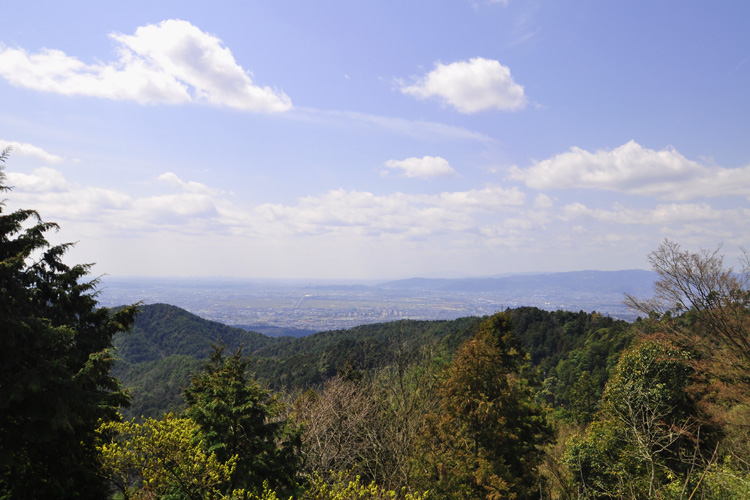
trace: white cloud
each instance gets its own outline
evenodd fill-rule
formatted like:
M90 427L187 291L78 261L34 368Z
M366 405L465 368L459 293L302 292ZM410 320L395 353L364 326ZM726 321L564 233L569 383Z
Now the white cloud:
M525 169L515 167L510 170L510 179L524 181L526 185L535 189L600 189L681 201L704 197L743 196L750 192L750 166L731 169L704 165L688 159L672 148L657 151L642 147L633 140L613 150L600 150L593 153L576 147L567 152L536 163Z
M221 191L210 187L204 184L193 181L184 181L178 177L174 172L168 172L158 176L157 180L182 191L200 194L217 195L222 193Z
M361 235L404 237L455 231L466 231L477 226L475 217L481 214L500 214L504 217L506 211L515 209L524 203L524 195L515 188L506 189L496 186L489 186L484 189L442 193L435 195L417 195L397 193L382 196L362 191L332 190L322 195L301 198L296 206L273 204L264 204L255 208L243 224L248 230L258 229L257 221L262 219L267 230L287 234L301 233L306 234L320 234L349 232Z
M396 169L401 170L404 176L410 178L427 178L451 176L456 174L455 170L451 167L448 161L440 157L425 156L421 158L413 157L402 160L390 160L385 163L385 166L390 169Z
M535 199L534 204L534 208L540 209L544 209L549 208L554 204L553 200L549 196L539 193Z
M394 193L380 196L366 191L333 190L320 195L301 198L294 204L277 204L269 203L252 206L240 206L231 201L223 191L196 182L183 180L173 173L166 173L157 177L155 187L168 186L171 191L145 197L137 197L120 190L91 187L68 182L60 171L43 167L30 174L9 173L9 178L17 185L10 198L14 206L34 206L45 218L50 216L59 221L90 221L101 225L103 233L130 232L142 233L167 228L178 233L201 234L220 234L259 237L289 237L305 235L341 235L404 238L449 232L471 231L481 223L480 218L502 219L523 207L526 196L516 188L505 189L499 186L487 186L481 189L445 192L433 195Z
M31 156L44 162L53 164L63 162L64 158L56 154L50 153L39 147L28 143L22 143L15 141L0 140L0 150L3 150L8 147L12 148L12 155L17 155Z
M586 216L606 223L627 224L658 225L670 225L691 222L701 222L741 220L742 216L741 210L736 209L718 210L705 203L696 204L686 203L675 203L658 205L652 208L638 209L629 208L618 204L614 205L610 210L590 208L580 203L572 203L564 207L560 215L561 220L569 220Z
M468 61L461 61L448 64L437 63L435 69L426 75L413 85L401 86L401 93L419 98L439 97L462 113L474 113L492 109L504 111L516 111L524 108L527 102L523 87L514 82L508 67L504 66L497 61L481 58L473 58Z
M157 25L140 26L133 35L113 34L109 35L118 45L119 60L113 62L88 65L58 50L44 49L37 53L30 54L23 49L0 47L0 75L16 86L66 95L80 95L119 100L133 100L141 104L203 102L253 112L281 112L291 108L291 101L283 92L254 84L250 73L237 64L230 50L216 37L203 31L184 20L166 20Z
M63 241L77 240L100 249L81 261L106 261L108 273L127 262L134 269L142 268L124 248L136 247L143 256L152 251L157 272L187 273L210 255L215 255L215 241L239 259L258 263L258 255L266 255L277 273L286 269L284 259L302 259L321 273L337 272L339 261L348 259L346 250L361 252L363 272L378 273L368 267L373 261L366 256L389 254L382 262L384 270L400 265L404 274L414 273L413 263L422 263L427 251L438 267L443 260L461 266L483 256L474 268L476 272L509 255L496 253L501 249L518 252L518 256L545 255L544 266L555 264L549 255L558 255L561 244L570 249L568 267L593 267L603 252L626 258L623 242L610 241L613 234L639 247L643 256L665 236L680 235L703 244L714 235L729 243L741 245L749 231L750 209L714 207L707 203L667 203L643 207L613 205L605 209L580 203L561 204L540 193L527 203L527 195L518 188L489 185L482 188L426 194L396 193L378 194L366 191L339 189L297 199L291 203L248 203L212 186L184 179L171 171L157 176L149 184L150 196L138 195L121 188L102 188L74 182L55 169L44 167L27 174L7 173L17 187L8 195L7 210L23 207L37 209L44 219L61 223ZM215 262L212 273L231 273L230 264ZM265 265L247 264L260 272L269 272ZM346 249L331 249L331 241L342 242Z
M506 189L493 185L489 185L483 189L442 193L436 197L427 196L428 199L436 198L442 201L449 208L454 210L461 209L490 210L498 210L505 207L520 206L525 203L525 195L515 187Z
M52 193L64 191L68 189L68 184L61 171L46 167L35 169L32 174L26 174L14 172L8 172L6 175L9 186L16 190L35 193Z

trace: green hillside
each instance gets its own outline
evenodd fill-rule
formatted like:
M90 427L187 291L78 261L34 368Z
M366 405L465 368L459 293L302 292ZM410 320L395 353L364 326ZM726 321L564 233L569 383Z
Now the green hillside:
M461 343L475 334L481 318L468 317L449 321L422 321L408 320L359 326L351 329L324 332L300 338L286 337L276 338L202 319L180 308L164 304L143 305L132 330L115 338L118 360L114 372L131 391L134 403L125 412L127 417L138 416L156 417L182 407L182 389L188 385L191 374L207 360L215 343L225 344L230 352L240 347L252 358L251 369L257 379L273 390L295 391L319 386L338 373L350 370L362 376L394 363L397 358L409 362L421 350L428 348L436 362L448 361ZM557 311L549 312L534 308L519 308L508 311L513 319L514 331L544 384L542 394L549 405L567 407L571 399L570 393L583 371L589 375L596 394L600 394L620 352L631 340L628 323L591 313Z
M275 341L264 335L206 320L175 306L164 304L142 305L132 330L115 336L114 343L118 360L115 365L113 372L131 392L133 398L131 407L123 411L128 418L135 416L159 416L166 412L182 408L182 389L187 386L191 376L211 354L213 344L222 343L232 350L242 345L249 353Z

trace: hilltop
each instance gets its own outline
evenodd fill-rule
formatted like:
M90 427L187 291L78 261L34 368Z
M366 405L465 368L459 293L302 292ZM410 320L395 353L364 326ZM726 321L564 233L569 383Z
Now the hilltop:
M133 393L133 406L125 412L130 416L158 416L164 412L180 409L182 402L182 389L187 386L191 375L209 358L213 344L222 343L230 353L240 347L252 358L251 369L258 380L274 390L297 391L320 386L331 377L346 370L354 370L365 374L393 363L397 356L415 356L420 349L430 348L437 358L449 359L461 343L475 334L480 317L466 317L453 320L406 320L364 325L348 329L322 332L303 337L273 337L203 319L181 308L165 304L143 305L132 331L118 335L114 340L118 358L114 372ZM619 353L631 340L627 322L585 312L547 311L528 307L508 310L514 321L514 332L545 382L548 397L558 404L566 404L567 393L583 369L591 373L596 385L602 387Z

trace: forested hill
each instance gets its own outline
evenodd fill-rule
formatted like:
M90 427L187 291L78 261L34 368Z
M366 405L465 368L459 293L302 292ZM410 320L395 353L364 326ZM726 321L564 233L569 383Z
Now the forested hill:
M182 406L182 390L187 384L192 373L199 369L212 352L212 344L224 344L231 351L243 345L247 352L252 352L276 340L262 334L228 326L220 323L206 320L175 306L163 304L142 305L136 321L131 331L118 334L113 341L118 359L112 372L132 391L133 404L125 413L129 416L159 416L165 412L178 409Z
M115 340L119 360L115 368L116 374L133 393L133 406L126 412L128 416L157 416L166 411L178 409L182 406L182 390L189 382L191 373L200 367L212 351L212 344L221 343L231 352L242 346L245 353L253 358L252 369L259 380L275 390L294 390L317 386L338 373L349 371L359 375L369 373L387 365L425 355L423 351L427 349L436 362L448 360L461 343L475 334L480 318L467 317L449 321L420 321L408 320L359 326L351 329L323 332L301 338L274 338L202 319L178 307L163 304L143 305L131 332L118 335ZM589 381L596 393L600 392L622 348L630 342L629 323L591 313L558 311L552 312L527 307L508 310L513 318L514 330L544 383L542 395L552 405L568 405L571 392L583 372L587 372Z

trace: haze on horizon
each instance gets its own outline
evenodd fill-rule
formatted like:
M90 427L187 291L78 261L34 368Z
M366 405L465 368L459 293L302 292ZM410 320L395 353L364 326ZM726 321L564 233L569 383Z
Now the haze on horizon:
M750 84L750 2L551 2L514 0L372 1L206 3L174 0L155 2L136 1L118 4L15 2L4 7L7 22L0 37L0 147L14 147L7 165L6 209L31 208L62 226L52 242L77 241L66 262L96 262L93 275L385 280L412 277L463 277L541 271L649 269L646 256L667 237L690 249L722 247L730 265L750 235Z

